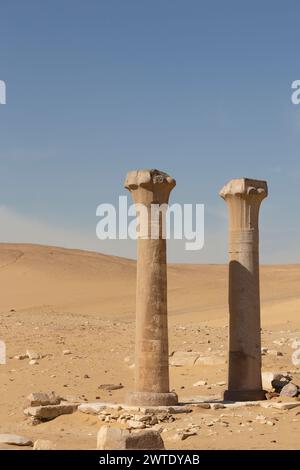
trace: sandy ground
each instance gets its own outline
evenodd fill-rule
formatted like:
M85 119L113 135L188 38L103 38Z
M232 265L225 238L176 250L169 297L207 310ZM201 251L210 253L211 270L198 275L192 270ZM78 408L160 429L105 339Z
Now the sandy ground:
M1 326L0 338L7 343L7 365L0 365L0 432L20 434L33 439L49 439L62 449L95 449L97 431L102 424L97 417L78 412L35 426L24 416L25 398L30 392L53 390L66 398L92 402L103 401L121 402L133 385L134 340L135 263L129 260L88 252L41 246L0 244ZM300 408L287 411L264 410L255 407L232 410L197 410L188 415L176 415L175 422L162 424L165 429L162 435L167 449L299 449ZM169 323L171 351L198 351L206 355L222 354L226 357L228 324L227 301L227 267L219 265L170 265L169 270ZM294 382L300 384L300 369L292 365L290 339L300 338L300 265L261 266L262 327L262 345L281 352L283 356L263 355L263 371L292 371ZM219 396L226 387L217 383L226 381L226 364L216 366L170 367L171 385L177 392L181 401L204 395ZM16 360L13 356L24 354L28 348L46 357L31 366L28 359ZM176 439L176 432L192 424L196 426L198 434L183 441ZM99 390L99 385L108 383L123 384L125 388L111 392ZM208 385L197 387L192 385L199 380L206 380ZM262 424L259 415L263 415L269 424ZM65 349L72 351L70 355L62 355Z

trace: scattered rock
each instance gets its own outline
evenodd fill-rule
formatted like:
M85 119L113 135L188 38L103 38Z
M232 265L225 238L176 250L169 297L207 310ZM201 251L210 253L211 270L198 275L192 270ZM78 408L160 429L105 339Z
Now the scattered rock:
M224 409L225 407L225 405L221 403L212 403L211 402L210 407L213 410Z
M300 339L296 339L292 342L291 346L293 349L297 349L300 348Z
M56 405L60 404L61 400L61 398L54 393L56 392L50 392L46 393L40 392L32 392L27 398L28 403L29 401L29 406L33 407L38 406L52 405Z
M26 353L26 357L30 359L31 360L36 360L41 359L41 355L38 353L32 350L27 350Z
M179 435L180 440L185 440L189 437L198 435L196 431L187 430L189 431L185 431L178 433Z
M142 421L128 420L127 423L127 428L130 429L144 429L146 427L145 423L141 422Z
M72 354L71 351L71 350L66 349L68 350L63 350L62 354L64 355L68 355Z
M98 386L98 389L103 390L111 391L124 388L124 387L121 383L119 384L102 384Z
M34 442L33 450L55 450L56 448L56 444L49 440L48 440L39 439Z
M264 390L271 391L273 390L275 384L285 378L283 374L278 372L263 372L262 375L262 385ZM275 381L276 381L276 383L272 383ZM284 384L284 382L282 386L286 385Z
M97 450L126 450L126 442L129 435L129 431L124 429L117 428L113 428L108 426L102 426L98 432L97 437Z
M295 397L298 395L298 389L297 385L296 385L292 383L289 383L283 387L280 393L280 396Z
M53 419L61 415L66 414L71 414L78 409L78 404L60 404L58 405L53 405L39 406L29 407L24 410L24 414L28 416L32 417L41 421L48 421Z
M102 450L164 450L164 444L159 432L152 430L141 431L130 434L128 430L106 426L102 426L99 431L97 437L97 449Z
M29 439L22 436L11 434L0 434L0 443L2 444L6 444L20 446L32 446L33 444L33 442Z
M38 360L34 359L33 359L29 361L29 365L38 365L39 364Z
M19 360L23 360L29 357L28 356L27 354L26 354L22 354L24 355L18 355L14 356L14 359Z

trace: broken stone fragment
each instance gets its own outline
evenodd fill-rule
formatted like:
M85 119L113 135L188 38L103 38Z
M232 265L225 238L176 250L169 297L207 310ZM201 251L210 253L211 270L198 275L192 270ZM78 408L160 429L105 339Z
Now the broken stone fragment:
M24 411L25 415L32 417L41 421L48 421L53 419L61 415L66 414L71 414L77 410L79 404L61 404L57 405L34 406L26 408Z
M31 440L25 437L17 435L11 434L0 434L0 443L3 444L13 445L20 446L32 446L33 444Z
M294 397L298 396L299 390L298 391L298 386L292 383L289 383L283 387L280 393L280 396Z
M61 398L55 394L55 392L51 391L53 392L42 393L44 392L34 392L30 394L27 398L28 404L32 407L50 405L56 405L60 404L61 400Z
M33 450L55 450L56 448L56 444L49 440L39 439L34 442Z
M38 353L32 350L27 350L26 352L26 356L31 360L37 360L41 359L41 355Z
M102 384L98 386L98 389L103 390L111 391L124 388L124 387L121 383L119 384Z
M283 373L275 372L263 372L262 375L262 381L263 389L267 391L272 391L273 389L278 390L278 388L282 389L282 387L288 383L289 379L282 374Z
M164 444L159 432L152 430L136 431L138 432L131 433L127 430L119 428L114 428L107 426L102 426L99 431L97 437L97 449L102 450L164 450Z

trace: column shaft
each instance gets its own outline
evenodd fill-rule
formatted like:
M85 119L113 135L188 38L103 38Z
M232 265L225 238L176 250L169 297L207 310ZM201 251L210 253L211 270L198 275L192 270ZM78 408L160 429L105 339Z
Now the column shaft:
M262 389L261 368L261 340L260 307L259 276L259 241L258 218L260 203L267 194L267 184L263 181L244 179L240 180L233 180L224 187L220 194L228 204L229 212L229 353L228 382L228 389L223 397L228 400L256 400L265 398L265 394Z

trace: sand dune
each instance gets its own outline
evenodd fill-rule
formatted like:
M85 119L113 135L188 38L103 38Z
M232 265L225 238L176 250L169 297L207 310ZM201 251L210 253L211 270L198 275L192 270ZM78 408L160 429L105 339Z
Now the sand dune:
M91 252L44 246L20 244L0 244L0 278L1 288L0 309L4 311L12 309L19 310L69 310L74 312L96 314L106 317L117 316L132 318L134 314L135 294L135 261ZM219 265L169 265L169 315L184 315L188 321L208 321L227 316L227 266ZM300 308L300 265L270 265L261 267L261 283L262 317L264 323L281 321L283 312L286 320L300 320L298 313Z
M126 393L133 388L135 284L135 261L89 252L44 246L17 244L0 244L0 285L1 339L5 340L7 349L7 365L0 365L0 431L23 434L32 438L52 439L60 448L94 449L99 425L98 417L90 417L77 413L32 427L23 415L24 399L30 392L54 390L62 396L80 401L123 401ZM203 355L221 354L226 359L228 314L227 301L227 265L169 265L169 300L170 350L197 351ZM212 431L203 431L203 420L215 418L204 410L187 418L178 416L165 435L167 448L215 449L246 448L273 448L276 440L276 448L299 448L299 420L295 412L289 411L288 418L279 416L275 426L262 431L262 424L255 424L255 415L262 412L255 409L251 413L247 410L239 412L238 422L234 414L228 418L230 424ZM281 357L269 355L263 357L263 370L288 370L292 369L290 339L300 336L300 265L261 266L262 338L263 345L271 349L281 349ZM226 381L226 363L224 366L174 367L170 369L171 383L183 401L194 395L213 395L221 393ZM171 441L176 429L184 426L185 418L199 423L202 430L199 435L182 442ZM35 365L30 365L28 360L16 360L13 356L23 354L28 349L33 349L44 357ZM111 393L98 389L100 383L121 383L125 388ZM208 385L195 389L192 384L201 379L206 380ZM254 424L246 424L241 436L239 420L248 423L250 416ZM294 371L295 380L300 384L300 374ZM64 349L70 349L71 355L63 356ZM270 419L275 418L269 410Z

